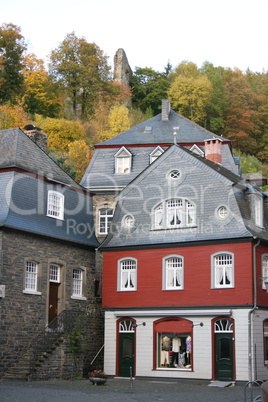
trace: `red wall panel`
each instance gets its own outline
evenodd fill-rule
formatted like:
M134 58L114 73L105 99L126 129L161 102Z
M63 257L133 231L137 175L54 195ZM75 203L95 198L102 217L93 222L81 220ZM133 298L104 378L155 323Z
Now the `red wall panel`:
M163 249L123 251L104 252L103 259L103 307L142 307L189 306L240 305L253 304L252 267L252 243L238 243L236 244L224 244ZM235 272L235 287L231 289L211 289L211 255L218 252L230 252L234 253ZM184 257L184 290L162 290L162 259L173 254L179 255ZM117 282L118 260L129 257L137 258L137 291L117 291Z

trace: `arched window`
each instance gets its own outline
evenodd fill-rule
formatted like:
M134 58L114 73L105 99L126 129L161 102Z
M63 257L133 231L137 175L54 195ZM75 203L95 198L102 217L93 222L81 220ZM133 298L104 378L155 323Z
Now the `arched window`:
M135 291L137 288L137 262L135 259L129 258L125 258L127 259L119 260L118 265L118 290L123 291Z
M154 208L153 213L154 220L153 218L154 229L176 228L191 227L196 225L196 209L195 204L188 200L184 198L173 198L165 201L159 204Z
M163 260L163 289L166 290L178 290L183 289L184 285L184 276L183 257L174 255L166 257Z
M234 287L234 257L232 253L223 252L212 255L212 288L230 288Z

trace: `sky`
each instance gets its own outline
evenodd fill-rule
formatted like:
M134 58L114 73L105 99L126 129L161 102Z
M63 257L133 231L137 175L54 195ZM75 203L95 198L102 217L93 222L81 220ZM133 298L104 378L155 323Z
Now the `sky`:
M186 60L194 63L200 68L206 60L216 66L238 68L243 71L264 72L268 71L267 30L268 0L105 0L0 0L0 24L9 23L19 26L28 46L28 51L46 62L51 51L59 46L67 34L74 32L77 37L83 37L90 43L94 42L108 58L109 64L113 67L114 55L119 48L123 48L133 71L138 67L149 67L162 73L168 62L174 67Z

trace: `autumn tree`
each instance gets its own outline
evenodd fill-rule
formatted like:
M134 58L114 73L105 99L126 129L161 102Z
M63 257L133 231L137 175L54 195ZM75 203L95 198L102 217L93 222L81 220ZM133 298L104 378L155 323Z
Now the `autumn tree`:
M83 38L79 38L73 33L67 35L58 48L52 51L50 58L50 71L54 78L60 82L66 91L67 96L70 100L74 117L79 117L84 118L93 114L95 105L101 92L105 89L105 86L110 77L110 69L107 63L107 58L95 43L89 43Z
M70 121L63 119L43 118L37 115L36 121L36 125L42 128L42 129L48 136L48 148L57 150L68 151L68 147L70 143L81 139L85 139L85 132L83 126L77 121Z
M0 105L0 128L1 130L6 129L17 127L22 128L27 124L29 123L28 117L21 105L16 105L12 106L7 104L4 105Z
M26 49L26 45L23 36L22 37L20 27L12 24L3 24L0 28L0 103L3 104L9 102L15 104L18 98L21 94L23 87L23 83L24 81L22 72L23 66L23 54Z
M109 113L108 118L108 126L101 134L101 140L105 140L114 137L119 134L131 128L130 123L129 110L125 105L119 104L118 105L112 106Z
M93 155L94 151L92 148L91 150L85 140L78 140L69 144L68 147L69 150L67 159L74 167L76 171L76 175L75 178L77 182L80 182L88 166L89 162Z
M62 104L57 84L53 83L51 78L45 69L43 60L37 59L35 55L29 54L24 57L25 62L25 66L23 70L25 85L25 92L22 99L25 111L32 115L33 119L36 113L46 117L57 117L62 108Z

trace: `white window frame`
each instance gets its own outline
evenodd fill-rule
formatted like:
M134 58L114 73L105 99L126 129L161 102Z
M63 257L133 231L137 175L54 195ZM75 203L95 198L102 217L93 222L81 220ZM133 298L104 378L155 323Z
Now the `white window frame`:
M177 255L171 255L163 258L163 290L183 290L184 288L184 260L183 256Z
M72 294L71 298L73 299L86 300L86 297L84 296L85 280L85 269L81 268L74 268L72 272Z
M136 291L137 289L137 260L133 258L129 257L125 257L127 258L120 259L118 262L118 291Z
M254 197L254 204L253 202L254 208L254 212L255 222L256 226L261 227L263 227L263 200L262 196L256 195Z
M60 283L60 265L55 263L51 263L49 267L49 281L52 282L56 283Z
M211 256L211 260L212 282L212 288L216 289L229 288L234 288L235 284L234 283L234 254L230 252L223 251L215 253Z
M42 295L40 294L42 293L38 291L38 283L39 265L36 261L28 260L25 263L24 287L23 293L34 294Z
M266 290L265 282L268 282L268 254L263 254L262 257L262 289Z
M155 161L158 157L162 155L164 151L162 148L163 147L157 146L150 154L150 164Z
M114 155L115 157L115 173L118 174L129 174L131 170L132 154L124 147L123 147Z
M64 220L64 195L61 193L57 191L51 190L48 191L47 202L47 216L56 219Z
M113 218L114 212L115 211L111 208L107 208L109 207L105 208L100 208L99 211L99 234L102 235L107 235ZM109 214L108 211L111 211Z
M266 349L267 349L268 345L268 319L265 319L263 322L263 341L264 359L264 364L267 365L268 363L268 353Z
M192 227L196 226L196 207L194 203L189 200L185 198L173 198L160 203L155 208L154 206L153 213L153 229L162 229L183 228Z

